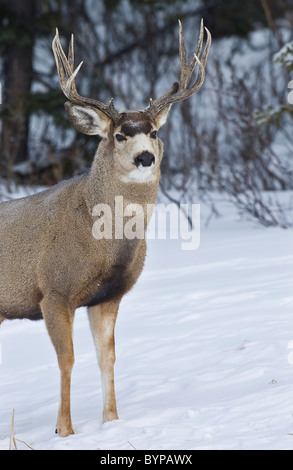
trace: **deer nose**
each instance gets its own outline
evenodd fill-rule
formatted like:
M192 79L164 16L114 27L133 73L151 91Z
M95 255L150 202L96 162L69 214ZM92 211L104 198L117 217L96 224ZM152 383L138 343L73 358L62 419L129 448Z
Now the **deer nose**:
M155 159L154 155L148 152L144 152L142 153L136 157L135 156L134 162L137 167L139 167L139 165L142 165L144 167L148 167L152 165L155 161Z

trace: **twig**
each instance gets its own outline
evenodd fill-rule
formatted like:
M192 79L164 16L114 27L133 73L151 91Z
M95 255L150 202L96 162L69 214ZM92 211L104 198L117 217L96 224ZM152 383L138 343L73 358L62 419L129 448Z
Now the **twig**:
M24 444L32 450L36 450L35 449L24 441L19 439L17 439L15 440Z
M131 443L129 440L128 442L133 449L136 450L137 450Z

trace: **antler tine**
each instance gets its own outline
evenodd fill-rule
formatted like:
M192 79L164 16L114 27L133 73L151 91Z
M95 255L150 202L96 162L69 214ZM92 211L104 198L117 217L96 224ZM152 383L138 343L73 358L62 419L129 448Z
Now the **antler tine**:
M204 33L205 27L204 29L203 19L201 19L201 22L200 33L197 48L195 53L198 57L200 55L203 43L204 37Z
M119 113L114 109L113 98L110 102L109 106L97 100L83 97L77 92L75 79L83 63L82 61L74 71L74 38L72 34L69 46L68 59L66 56L60 42L58 29L56 27L56 34L53 40L52 46L57 68L61 88L66 97L75 104L84 105L88 105L95 107L103 112L115 122L119 120Z
M179 26L179 52L181 67L181 73L182 75L182 71L187 67L187 53L184 39L183 35L182 24L180 20L178 20Z
M181 66L180 75L180 85L186 87L190 80L192 74L195 67L198 62L197 58L200 55L202 47L204 36L204 31L203 20L201 20L201 25L199 38L197 48L195 53L192 59L190 64L188 64L187 59L187 55L183 33L182 24L180 20L178 20L179 24L179 53Z
M59 65L58 70L61 69L66 73L68 79L71 75L73 71L69 65L68 60L64 52L60 42L59 33L58 29L56 27L56 35L53 41L53 49L55 56L58 60L58 64L56 65ZM66 80L65 77L64 75L64 80Z
M211 35L208 29L204 27L202 19L199 37L196 50L190 63L187 60L187 55L181 22L179 19L179 46L180 68L180 83L175 82L169 91L156 100L151 100L147 111L154 117L164 108L178 101L184 100L196 92L201 86L204 80L205 74L205 68L209 51L211 44ZM199 67L197 79L193 85L189 88L188 87L191 77L196 65ZM201 59L199 58L201 53L204 39L204 31L206 31L207 37L206 44Z
M205 68L210 47L211 43L211 35L208 29L203 27L203 22L201 31L197 50L190 65L192 68L191 72L190 77L197 63L199 66L198 78L193 86L190 90L192 94L196 92L202 85L204 81L205 75ZM201 59L199 60L198 56L201 52L203 41L204 33L204 29L207 34L207 40L205 48L202 55Z
M206 28L204 28L207 34L207 41L205 49L203 53L203 55L201 61L203 64L205 68L206 64L210 48L212 40L210 31L205 27Z
M56 34L53 40L52 47L55 59L58 74L60 83L62 90L65 88L66 81L63 66L58 48L59 33L57 27L56 29Z
M61 86L63 92L67 98L73 101L75 100L82 101L82 97L78 95L76 88L75 82L75 78L77 74L80 69L83 62L81 62L74 72L74 55L73 38L73 34L72 36L69 48L68 59L65 54L60 42L58 29L56 27L56 35L53 41L53 50L56 62L59 77Z
M204 31L203 18L201 21L200 33L198 42L197 46L196 51L194 54L189 67L190 72L189 79L189 81L194 70L197 63L198 63L198 59L201 53L204 37Z
M66 62L68 69L69 74L68 75L68 82L71 82L71 86L73 91L77 93L75 81L75 78L77 74L83 63L83 61L80 63L75 72L74 71L74 36L72 33L70 43L69 42L68 58Z
M72 33L69 47L68 58L68 62L71 70L73 73L74 65L74 36Z

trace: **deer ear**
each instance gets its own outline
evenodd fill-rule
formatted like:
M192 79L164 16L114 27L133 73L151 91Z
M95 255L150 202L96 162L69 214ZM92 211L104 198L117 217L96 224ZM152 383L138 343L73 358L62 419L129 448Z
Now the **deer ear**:
M156 123L158 129L163 125L166 123L169 111L171 107L171 105L164 107L158 114L157 114L155 119Z
M74 127L79 131L85 134L90 135L99 135L102 137L106 136L110 126L111 120L108 116L101 111L97 109L88 106L84 106L76 105L70 102L66 102L65 107L69 120Z

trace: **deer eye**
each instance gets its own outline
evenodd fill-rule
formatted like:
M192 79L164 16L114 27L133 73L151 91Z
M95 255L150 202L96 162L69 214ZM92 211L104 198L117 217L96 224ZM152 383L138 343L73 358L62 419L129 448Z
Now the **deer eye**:
M115 136L117 141L123 141L127 139L123 136L124 135L119 134L115 134L117 135Z
M151 138L156 139L157 135L157 131L153 131L151 134Z

